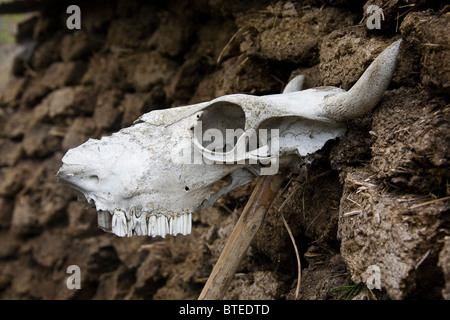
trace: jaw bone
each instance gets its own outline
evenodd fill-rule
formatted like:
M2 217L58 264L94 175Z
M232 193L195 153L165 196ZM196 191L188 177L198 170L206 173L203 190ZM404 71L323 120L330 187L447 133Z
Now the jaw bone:
M58 180L76 189L98 210L98 226L105 231L114 233L119 236L160 236L190 233L192 227L191 216L196 210L208 207L226 193L253 180L256 174L275 174L279 172L279 167L294 170L311 160L315 152L321 149L327 141L342 136L345 132L345 121L362 115L372 110L381 98L389 83L395 69L401 39L385 49L372 63L357 82L348 92L335 87L321 87L300 91L304 76L296 77L288 84L282 94L275 94L260 97L242 94L227 95L210 101L189 106L153 111L143 115L131 126L100 140L91 139L78 147L68 151L62 160L63 165L57 174ZM229 179L230 183L215 193L211 192L214 186L220 179ZM227 136L230 130L234 135L230 141L218 139L220 135ZM251 147L249 142L256 132L259 134L257 143Z

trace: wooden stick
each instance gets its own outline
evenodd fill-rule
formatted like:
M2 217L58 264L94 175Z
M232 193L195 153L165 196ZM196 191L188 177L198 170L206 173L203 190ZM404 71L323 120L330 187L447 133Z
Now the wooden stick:
M267 212L279 189L284 178L279 175L261 176L255 188L238 221L220 256L198 299L201 300L215 300L222 299L235 274L238 267L260 226L266 212Z

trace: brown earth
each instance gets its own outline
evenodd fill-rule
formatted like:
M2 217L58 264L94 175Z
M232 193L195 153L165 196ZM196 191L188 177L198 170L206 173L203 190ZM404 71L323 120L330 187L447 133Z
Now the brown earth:
M296 299L297 261L293 245L281 218L281 212L290 226L300 253L302 272L299 299L337 299L340 293L330 292L345 285L362 284L362 290L355 299L450 299L449 147L450 39L450 11L441 1L376 0L372 1L226 1L212 0L152 2L133 0L117 0L82 6L82 30L70 31L65 26L65 9L44 11L18 36L27 50L15 59L12 70L14 77L0 95L0 299L193 299L197 298L252 190L253 183L235 190L210 208L194 214L192 235L151 239L146 237L120 238L97 229L96 211L77 201L76 192L55 182L55 176L65 152L90 138L99 138L131 124L139 115L148 111L199 102L230 93L268 94L280 92L289 79L298 74L306 75L305 87L331 85L349 89L376 56L395 39L403 38L398 67L385 96L372 113L348 123L348 132L341 139L327 143L305 173L286 175L284 192L275 200L225 296L232 299ZM383 7L385 19L380 30L367 30L364 13L370 3ZM68 290L66 268L73 263L81 268L81 290ZM381 290L367 291L365 284L370 275L366 269L373 264L381 269Z

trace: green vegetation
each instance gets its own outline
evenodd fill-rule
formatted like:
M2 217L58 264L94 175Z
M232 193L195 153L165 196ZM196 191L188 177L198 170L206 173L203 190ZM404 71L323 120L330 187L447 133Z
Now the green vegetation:
M8 15L4 14L6 15L0 15L0 45L6 43L14 43L15 41L15 32L16 24L19 22L24 20L27 15L23 14L12 14ZM0 0L0 3L10 2L13 0Z
M352 285L342 286L335 287L330 289L327 293L330 293L343 292L335 299L340 300L342 299L349 300L355 296L360 292L363 287L363 284L356 284Z
M15 42L14 41L14 32L13 28L15 20L16 20L19 15L2 15L4 16L0 16L0 44L9 43Z

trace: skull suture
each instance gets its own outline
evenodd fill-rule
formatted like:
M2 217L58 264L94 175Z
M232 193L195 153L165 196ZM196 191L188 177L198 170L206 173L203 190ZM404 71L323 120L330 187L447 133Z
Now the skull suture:
M385 49L372 63L357 82L348 92L335 87L321 87L300 91L303 80L302 76L295 78L288 84L283 93L259 97L242 94L228 95L206 102L184 107L153 111L143 115L130 127L121 130L113 135L96 140L91 139L76 148L69 150L63 159L63 165L57 174L58 178L82 193L88 202L95 206L98 212L99 227L120 236L142 235L157 236L189 234L191 230L191 214L199 209L208 207L227 192L252 180L256 174L278 173L278 166L295 168L304 163L329 140L343 135L345 131L345 120L356 118L372 110L381 98L389 83L395 68L401 39ZM217 138L218 132L224 136L230 131L242 133L235 146ZM257 132L270 133L251 146L246 141ZM228 179L230 183L213 194L213 186L221 179ZM215 132L214 141L210 136ZM213 141L207 145L204 141Z

